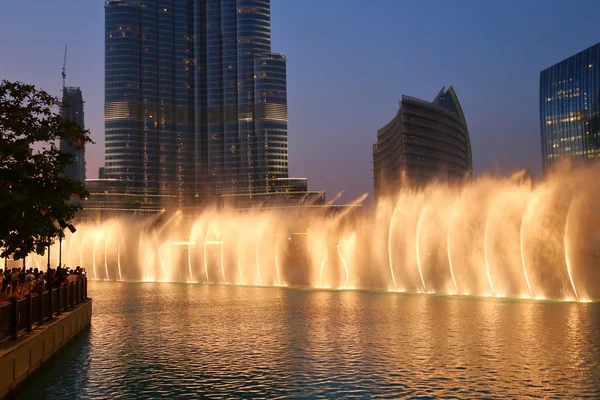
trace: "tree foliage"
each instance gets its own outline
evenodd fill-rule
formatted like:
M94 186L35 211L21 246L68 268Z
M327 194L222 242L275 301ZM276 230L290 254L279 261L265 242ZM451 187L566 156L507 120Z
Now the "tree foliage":
M77 123L60 117L61 100L31 85L3 80L0 85L0 257L12 256L16 259L22 259L32 252L43 254L48 242L63 233L57 221L70 221L79 207L70 200L74 197L82 199L88 195L82 183L71 180L63 173L72 160L73 156L58 149L54 142L61 139L71 140L81 149L85 144L92 142L88 131L84 131Z

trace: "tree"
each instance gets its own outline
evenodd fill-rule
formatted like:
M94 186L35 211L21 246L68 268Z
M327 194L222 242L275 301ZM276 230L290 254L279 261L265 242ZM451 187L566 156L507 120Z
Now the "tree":
M80 207L71 201L72 197L83 199L88 195L82 183L74 181L64 175L64 170L72 160L72 155L61 151L55 146L54 142L61 139L72 140L80 149L87 143L92 143L89 132L82 129L76 122L61 118L60 112L61 103L58 98L49 95L31 85L3 80L0 85L0 257L7 257L11 256L15 259L24 259L31 251L42 255L52 238L64 235L57 221L69 222Z

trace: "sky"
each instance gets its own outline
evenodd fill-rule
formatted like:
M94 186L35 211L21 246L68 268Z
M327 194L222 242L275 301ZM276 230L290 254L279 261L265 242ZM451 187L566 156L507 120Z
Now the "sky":
M364 193L373 194L372 149L377 130L394 118L403 94L431 101L444 86L454 86L464 111L471 137L475 174L508 174L526 168L538 175L541 171L541 152L538 99L540 71L600 41L600 2L596 0L496 0L417 1L399 0L271 0L272 51L288 55L289 176L308 177L310 190L326 190L329 199L344 189L343 201L350 201ZM65 44L68 44L67 86L81 86L85 102L85 123L96 143L86 150L88 178L95 178L104 161L104 15L103 0L21 0L3 2L0 18L0 78L31 83L59 97L62 84L61 72Z

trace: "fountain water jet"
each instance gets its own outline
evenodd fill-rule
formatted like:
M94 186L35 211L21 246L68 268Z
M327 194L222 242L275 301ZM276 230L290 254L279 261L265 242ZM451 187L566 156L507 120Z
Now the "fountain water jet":
M104 263L106 280L110 280L109 274L108 272L107 249L109 241L109 236L107 235L105 239L104 254Z
M484 232L484 259L486 274L488 279L489 285L493 295L495 295L495 291L493 285L490 271L489 262L488 258L489 258L489 247L488 239L489 235L490 217L490 213L488 210L488 216L486 220Z
M240 246L238 243L237 250L237 262L238 268L239 280L240 284L243 284L244 280L243 276L242 269L240 254Z
M225 275L224 258L224 248L225 238L223 237L221 238L220 251L220 263L222 275L223 282L227 284L227 280Z
M78 221L77 232L65 237L69 266L78 259L81 266L88 269L92 279L199 282L226 284L374 289L466 294L470 293L533 299L573 297L577 301L600 298L600 271L596 269L600 236L596 234L595 203L600 192L600 182L593 178L600 168L551 176L546 181L527 186L523 181L485 177L453 186L436 183L422 190L403 189L396 197L379 200L371 214L353 213L354 207L318 207L252 210L207 209L198 215L185 215L189 225L176 223L182 219L181 214L170 215L164 214L152 219L138 216L115 218L102 222ZM42 264L38 256L29 263ZM99 264L102 250L104 268ZM577 182L584 182L581 189L577 189Z
M117 248L117 259L118 267L119 281L123 281L121 270L121 260L120 256L121 244L122 238L120 238Z
M323 282L323 278L322 273L323 275L323 269L327 260L327 249L325 249L325 254L322 261L320 265L319 272L320 276L319 280L320 284L320 287L324 288L327 287Z
M158 248L157 252L160 263L162 267L163 274L162 280L158 280L161 282L168 282L167 273L167 267L165 262L162 256L161 251L162 250L164 246L169 245L166 243L162 243Z
M423 221L428 210L429 205L427 204L422 207L421 211L417 225L416 236L416 254L418 270L424 292L428 292L423 275L421 262L420 255L420 235Z
M277 280L277 285L281 287L281 281L279 269L279 235L276 235L275 244L275 264Z
M523 215L521 222L519 240L520 238L520 251L523 270L524 275L530 295L530 297L535 297L528 277L525 258L525 247L524 243L526 222L528 222L528 219L533 213L539 199L539 195L531 199L528 204Z
M388 236L388 248L389 266L394 288L395 291L397 288L395 277L393 269L393 263L392 258L393 260L392 251L392 236L395 219L397 211L397 207L394 207L394 212L393 210L392 216L390 220Z
M448 223L447 232L447 241L446 239L447 247L447 251L449 266L450 271L455 290L455 293L459 294L458 286L455 277L453 269L451 253L451 228L455 213L456 201L452 206Z
M570 203L568 208L565 226L564 231L564 249L566 265L568 275L571 285L573 291L575 295L576 300L579 300L579 296L575 287L575 286L572 274L572 270L569 250L570 252L569 239L569 228L570 218L575 200L573 198Z
M338 254L344 266L345 274L345 286L342 288L348 288L349 280L349 272L348 265L342 254L342 253L340 249L340 243L342 242L339 242L337 246L337 248Z
M259 242L260 244L259 237L260 239L259 234L257 234L256 239L255 257L256 263L256 271L258 278L258 285L262 287L262 280L260 272L260 268L259 251Z

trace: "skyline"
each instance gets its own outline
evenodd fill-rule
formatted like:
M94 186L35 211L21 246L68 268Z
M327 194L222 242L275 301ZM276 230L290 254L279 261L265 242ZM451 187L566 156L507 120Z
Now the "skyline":
M459 10L438 1L422 5L381 0L387 7L368 8L365 1L349 0L341 8L337 2L285 2L274 0L272 4L272 51L285 53L288 59L288 87L290 176L308 177L310 190L326 189L330 198L345 189L345 201L373 191L371 153L377 130L388 122L403 94L430 100L440 87L453 85L461 101L471 135L475 175L497 171L506 173L528 167L537 176L541 170L541 150L538 100L540 71L598 42L600 38L600 27L594 24L593 1L582 1L576 9L567 9L559 1L518 3L479 3L464 1ZM103 166L104 38L104 2L71 2L63 7L39 1L9 4L0 18L0 33L11 39L11 32L20 32L19 39L0 43L0 52L12 55L0 63L1 78L31 83L59 97L64 46L68 42L67 86L81 86L85 102L86 126L90 128L95 143L86 150L88 178L97 177L98 167ZM19 21L33 9L38 12L28 18L33 29L23 29ZM18 48L29 48L27 54Z

